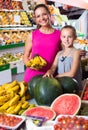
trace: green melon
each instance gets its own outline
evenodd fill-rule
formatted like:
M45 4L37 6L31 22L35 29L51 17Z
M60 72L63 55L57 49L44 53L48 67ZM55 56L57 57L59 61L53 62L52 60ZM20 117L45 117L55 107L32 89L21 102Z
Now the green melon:
M81 106L81 99L78 95L74 94L62 94L62 95L58 97L52 102L51 107L56 113L57 115L61 114L68 115L76 115L78 113Z
M63 92L66 93L76 93L77 94L79 89L78 84L73 78L67 76L63 76L65 77L56 78L59 82L61 85L63 89Z
M38 76L34 76L28 83L28 89L32 98L34 97L34 89L39 80L42 78L42 75L36 75Z
M41 78L41 79L38 83L36 87L34 89L34 97L38 105L44 105L48 106L51 105L52 101L57 97L63 93L63 91L60 84L59 83L55 78L45 77L43 78Z

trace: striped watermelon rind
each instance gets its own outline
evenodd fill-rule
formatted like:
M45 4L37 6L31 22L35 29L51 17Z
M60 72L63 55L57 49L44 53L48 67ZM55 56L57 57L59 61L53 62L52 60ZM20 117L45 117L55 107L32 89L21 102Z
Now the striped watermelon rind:
M74 94L63 94L61 95L54 100L51 105L51 107L56 113L56 115L62 114L67 115L75 115L79 112L81 105L81 99L78 95Z
M35 106L37 107L27 109L22 115L29 116L27 115L32 116L45 117L47 121L48 120L53 120L56 116L56 114L54 110L51 110L53 109L47 106Z

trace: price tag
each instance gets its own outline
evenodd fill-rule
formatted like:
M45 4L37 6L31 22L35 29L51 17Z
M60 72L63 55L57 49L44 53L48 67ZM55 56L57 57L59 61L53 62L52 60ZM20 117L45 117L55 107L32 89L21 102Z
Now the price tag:
M20 15L14 15L14 22L19 23L20 23Z

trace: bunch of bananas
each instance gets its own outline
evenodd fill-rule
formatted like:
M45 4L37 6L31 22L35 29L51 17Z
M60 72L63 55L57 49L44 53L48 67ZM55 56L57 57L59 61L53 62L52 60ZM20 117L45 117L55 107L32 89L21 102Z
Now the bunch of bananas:
M43 67L47 65L47 63L41 56L37 55L36 55L26 63L26 66L31 68L32 69L39 70L43 68Z
M27 84L26 84L22 81L23 82L19 82L15 80L13 82L6 84L2 84L4 85L0 86L0 112L2 113L13 114L17 114L19 115L27 109L35 106L35 104L30 104L27 100L31 98L30 93L29 95L29 91L27 91Z

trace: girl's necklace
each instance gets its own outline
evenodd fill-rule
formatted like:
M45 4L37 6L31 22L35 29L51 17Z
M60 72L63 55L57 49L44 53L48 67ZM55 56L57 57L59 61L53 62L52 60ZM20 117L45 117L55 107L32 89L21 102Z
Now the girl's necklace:
M62 62L68 57L66 56L61 56L63 57L59 60Z
M65 56L62 56L60 60L61 62L65 61L65 60L70 53L71 55L72 50L73 52L73 47L70 52Z

